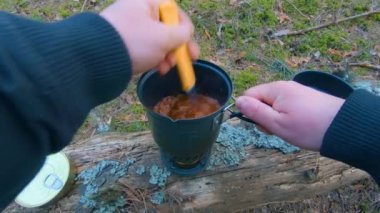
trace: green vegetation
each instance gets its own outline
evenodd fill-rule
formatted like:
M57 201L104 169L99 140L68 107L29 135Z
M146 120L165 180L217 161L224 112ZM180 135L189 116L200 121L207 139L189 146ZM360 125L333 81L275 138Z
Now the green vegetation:
M258 81L258 74L253 71L254 70L249 69L248 70L244 70L240 71L233 76L234 89L235 89L234 93L238 95L241 94L247 89L251 87L256 85Z
M292 0L282 1L282 8L278 5L276 0L258 0L252 1L230 0L177 0L180 6L190 14L195 26L195 37L201 48L201 59L215 61L231 74L237 95L253 85L273 80L288 79L292 74L286 63L291 57L301 58L306 57L312 58L313 54L320 51L320 58L316 61L312 59L301 67L308 69L320 69L332 72L331 62L339 64L345 60L344 53L358 52L350 59L355 62L370 61L375 58L369 51L379 42L372 38L363 36L379 30L380 15L358 19L302 35L281 38L277 40L269 39L269 33L281 30L301 30L331 21L336 14L339 19L368 11L372 5L372 0L337 1L331 0ZM92 0L83 5L84 0L72 1L59 0L55 1L39 0L0 0L0 9L30 17L37 20L54 21L79 13L83 7L85 11L98 11L110 4L114 0ZM126 107L112 116L112 127L115 131L130 132L148 129L143 107L138 103L135 93L135 81L131 81L125 94L129 97L128 101L121 99L107 104L101 108L101 112L108 113ZM362 68L356 68L352 70L359 75L367 75L371 73ZM280 23L280 8L289 20ZM334 54L331 49L343 54ZM242 57L238 56L242 52L247 53Z
M144 121L140 121L124 122L113 120L111 123L111 128L113 131L126 133L130 132L134 132L145 131L149 129L149 125L148 122Z

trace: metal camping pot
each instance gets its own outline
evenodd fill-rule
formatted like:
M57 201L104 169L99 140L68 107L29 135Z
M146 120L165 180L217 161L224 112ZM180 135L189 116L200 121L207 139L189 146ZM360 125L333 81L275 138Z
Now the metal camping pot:
M172 70L167 74L163 76L156 71L150 71L144 74L139 80L137 87L137 94L141 103L145 108L155 142L159 145L161 153L161 158L166 166L173 172L182 175L192 175L201 171L205 168L209 158L211 148L219 133L220 126L223 121L224 113L231 105L228 104L232 96L233 87L231 79L225 71L216 65L206 61L198 60L193 63L197 81L195 87L196 93L205 95L217 100L221 106L216 112L200 118L174 120L166 116L161 115L153 111L154 106L165 97L175 95L182 93L180 82L176 68ZM252 122L238 113L232 112L229 118L236 117Z

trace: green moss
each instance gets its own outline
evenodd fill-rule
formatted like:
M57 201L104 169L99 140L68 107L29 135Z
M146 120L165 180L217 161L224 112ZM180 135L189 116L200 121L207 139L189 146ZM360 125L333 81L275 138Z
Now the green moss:
M253 16L253 21L252 25L258 27L272 27L277 25L278 21L277 17L275 13L274 6L275 1L273 0L258 0L254 1L251 1L250 4L251 9L250 11L248 10L247 12L251 12Z
M355 74L357 74L359 76L368 75L366 74L370 73L370 70L365 68L359 67L358 67L353 70L355 70Z
M236 40L236 35L234 27L232 24L227 24L222 28L222 32L223 40L222 40L226 45L228 47L232 46L232 45Z
M71 11L67 10L69 9L64 8L60 8L59 11L59 13L62 18L66 18L70 16L71 15Z
M299 44L296 48L296 51L300 53L308 53L312 52L319 51L323 54L327 54L328 49L334 49L338 50L347 51L351 50L353 46L348 40L348 32L334 28L330 28L323 31L312 32L304 36L300 39Z
M296 30L300 30L305 29L309 27L309 21L305 19L301 20L298 20L293 23L293 29Z
M190 0L179 0L178 3L179 5L183 10L188 11L190 8L191 10L192 2L194 1Z
M357 57L356 55L355 59L358 61L367 61L371 59L372 57L372 56L369 51L361 51Z
M284 48L284 47L277 43L269 45L268 46L268 47L264 49L264 54L268 57L272 58L273 59L280 60L284 60L288 58L290 54L288 48Z
M125 122L119 121L115 119L111 122L111 128L113 131L120 132L134 132L145 131L149 129L149 125L148 122L144 121Z
M29 7L27 6L31 3L27 0L16 0L15 3L18 7L23 8Z
M371 17L370 16L370 20L379 22L380 20L380 14L376 14Z
M213 0L200 0L197 5L200 10L207 10L214 11L214 12L224 5L224 3L219 1Z
M69 1L65 1L58 7L58 11L59 15L63 18L66 18L73 15L74 14L80 11L81 5L82 7L81 2Z
M145 113L144 106L143 108L142 104L136 103L132 104L131 104L129 108L130 108L131 113L133 113L133 115L138 116L140 116L144 114Z
M366 201L362 202L359 206L361 212L365 213L370 212L371 203L369 201Z
M291 1L293 5L290 4L290 2L284 1L283 4L285 11L289 12L289 13L293 12L294 13L298 13L296 12L294 7L295 7L303 13L306 14L310 15L314 15L319 11L317 10L321 7L322 1L316 0L293 0L295 1ZM334 0L330 0L332 1Z
M246 69L248 70L243 70L238 72L238 73L233 76L233 80L235 89L235 94L241 94L245 90L251 87L256 85L258 80L259 75L251 69Z
M326 4L325 7L331 11L336 11L340 8L342 8L341 1L329 0L324 4Z
M357 3L353 5L353 9L352 7L353 12L357 13L361 13L369 11L370 7L370 3L369 5L366 1L358 1Z

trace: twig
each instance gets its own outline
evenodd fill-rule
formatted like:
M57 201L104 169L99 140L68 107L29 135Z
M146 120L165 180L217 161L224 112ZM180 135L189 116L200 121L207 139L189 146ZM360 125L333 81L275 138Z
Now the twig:
M349 63L349 66L357 67L361 67L375 70L380 71L380 65L377 65L371 64L367 62L363 62L361 63Z
M79 12L83 12L85 7L87 4L88 0L84 0L84 2L81 8L81 11Z
M335 20L331 22L323 24L313 27L301 30L296 31L282 30L277 32L270 36L270 38L276 38L280 37L289 36L300 35L308 33L308 32L322 29L332 25L336 25L340 23L363 17L372 16L370 15L380 14L380 10L376 10L374 11L370 11L360 14L345 18L341 19Z

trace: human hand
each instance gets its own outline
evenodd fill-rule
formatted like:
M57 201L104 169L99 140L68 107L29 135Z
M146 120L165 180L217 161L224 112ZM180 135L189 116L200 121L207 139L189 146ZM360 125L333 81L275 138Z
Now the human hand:
M175 64L175 58L171 51L182 44L188 43L189 51L192 58L195 59L199 57L199 49L197 45L191 41L194 28L190 19L183 11L179 9L180 15L180 22L178 26L168 26L160 22L159 17L159 5L165 0L140 0L136 1L128 0L118 0L99 14L104 18L117 30L127 47L132 61L133 71L134 74L140 73L156 67L162 75L169 71Z
M292 81L278 81L253 87L245 91L244 95L238 98L236 104L238 108L244 115L258 123L266 132L272 133L299 147L316 151L319 151L322 144L323 138L328 128L344 102L344 100L340 98L326 94Z

